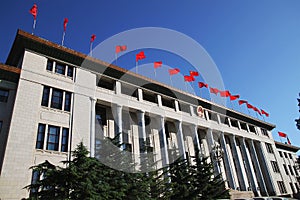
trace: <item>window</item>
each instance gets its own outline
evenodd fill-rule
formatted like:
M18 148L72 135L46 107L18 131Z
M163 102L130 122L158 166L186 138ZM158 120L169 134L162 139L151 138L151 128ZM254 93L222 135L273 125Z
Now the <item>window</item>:
M62 64L58 63L56 63L55 69L55 73L62 74L60 75L65 75L65 70L66 66Z
M69 129L67 128L63 128L62 134L61 145L61 151L63 152L67 152L68 150L68 145Z
M31 184L36 184L37 182L37 180L38 182L40 178L40 174L38 170L33 170L32 173L32 177ZM30 197L34 196L38 191L36 190L38 189L32 188L30 192Z
M7 102L9 94L9 91L8 90L0 89L0 102Z
M265 143L266 147L268 153L272 153L273 155L274 152L271 144L267 143Z
M238 123L238 121L234 119L231 119L231 123L232 127L234 127L239 128Z
M286 175L290 175L289 174L288 170L285 164L283 164L284 169L286 173Z
M264 136L268 136L269 137L267 130L263 128L261 128L261 131Z
M278 165L276 161L271 161L271 164L274 172L279 173L280 173L280 171Z
M62 90L54 89L53 88L52 92L51 108L53 108L62 109L63 93L63 91Z
M289 154L288 154L290 159L292 159L292 156L290 152Z
M289 171L290 169L290 174L293 175L294 175L293 169L292 169L291 165L288 165Z
M281 193L286 193L287 192L283 181L277 181L279 189Z
M249 127L250 132L256 133L255 127L252 125L248 125Z
M247 131L248 131L246 123L242 122L240 122L241 129Z
M280 158L281 157L283 157L283 155L281 151L279 151Z
M37 138L36 145L36 149L43 149L44 144L45 128L45 124L39 124L38 129Z
M71 93L69 92L65 92L65 99L64 110L66 111L70 111L71 103Z
M67 76L73 78L73 74L74 68L75 67L69 66L68 65Z
M297 169L295 165L293 166L296 176L298 176L299 175Z
M55 126L50 126L49 124L48 129L48 135L47 146L47 150L51 150L58 151L59 140L59 136L60 128Z
M45 68L49 71L52 71L53 69L53 61L52 60L48 60L47 63L47 67Z
M41 105L43 106L47 106L48 107L49 96L50 92L50 88L46 86L44 86L43 94L42 98L42 102Z
M285 151L284 154L285 158L289 158L287 156L287 153Z
M291 189L294 195L296 192L295 190L292 182L288 183L290 184Z
M1 133L3 122L4 121L0 121L0 133Z

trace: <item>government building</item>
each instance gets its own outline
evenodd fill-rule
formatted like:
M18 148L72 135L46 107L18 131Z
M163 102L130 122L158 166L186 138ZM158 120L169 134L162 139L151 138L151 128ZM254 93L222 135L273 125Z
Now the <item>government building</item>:
M152 152L158 168L168 165L172 160L169 152L173 149L178 149L180 156L191 160L195 155L195 150L199 149L202 156L210 156L216 173L221 173L227 187L238 192L250 191L256 196L291 196L299 191L299 184L296 177L300 175L295 163L298 147L274 141L271 132L276 126L245 114L188 93L119 67L88 56L20 30L19 29L5 64L0 64L0 200L19 199L29 196L29 191L23 188L32 182L34 174L29 168L47 160L56 165L65 160L71 159L70 152L82 141L89 149L90 155L101 158L97 149L101 140L101 136L112 138L120 134L120 141L133 156L136 162L140 162L140 154L145 153L142 146L147 144L148 152Z

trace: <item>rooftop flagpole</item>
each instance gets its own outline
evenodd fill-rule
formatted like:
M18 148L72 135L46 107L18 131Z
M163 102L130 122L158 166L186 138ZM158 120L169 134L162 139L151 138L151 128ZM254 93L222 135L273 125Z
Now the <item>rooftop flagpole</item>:
M35 3L33 6L29 11L33 16L34 18L32 29L32 34L33 36L34 32L36 25L37 12L38 12L37 6Z
M61 45L63 46L64 45L64 41L65 37L67 24L68 22L68 18L65 18L64 21L63 25L64 27L64 31L63 32Z

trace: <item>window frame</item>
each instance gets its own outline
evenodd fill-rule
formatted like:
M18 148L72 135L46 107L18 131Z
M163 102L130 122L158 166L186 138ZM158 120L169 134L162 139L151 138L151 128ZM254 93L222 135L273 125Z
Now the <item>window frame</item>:
M54 70L55 73L58 74L65 76L66 74L66 65L62 63L56 62Z
M36 144L35 148L38 149L42 149L40 150L44 149L45 133L46 129L46 125L41 123L38 124L37 136L36 140ZM40 129L43 128L43 130Z
M50 107L53 108L57 109L62 110L63 106L64 92L64 91L59 89L53 88L52 87L51 102ZM53 95L55 94L60 94L58 95ZM54 101L59 101L57 102Z
M0 102L7 103L9 96L9 90L1 88L0 89Z
M48 125L47 144L46 149L46 150L57 151L59 151L59 141L60 131L60 127L51 125ZM57 130L54 132L53 133L50 129L52 128ZM52 147L53 145L53 149ZM53 140L55 141L52 141Z
M64 128L63 126L62 130L61 143L61 152L68 152L69 135L69 128Z

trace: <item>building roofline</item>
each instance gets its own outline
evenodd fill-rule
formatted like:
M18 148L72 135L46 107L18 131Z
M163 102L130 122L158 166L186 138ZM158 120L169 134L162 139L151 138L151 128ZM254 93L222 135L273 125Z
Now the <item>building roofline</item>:
M278 148L294 152L296 153L300 148L300 147L298 147L293 145L287 144L281 142L275 141L275 146Z
M5 80L11 82L17 83L19 79L21 71L21 69L1 63L0 64L0 80Z
M234 110L217 104L202 98L162 83L144 76L140 75L128 70L92 57L44 39L21 30L18 30L12 47L6 61L7 65L17 66L26 49L56 58L81 67L101 74L105 74L119 80L125 73L129 78L125 80L134 84L145 86L146 89L150 89L157 93L161 93L167 96L174 96L179 99L183 99L189 102L192 98L196 103L196 105L201 105L205 108L222 113L225 113L229 116L237 119L243 121L271 130L276 127L275 125Z

